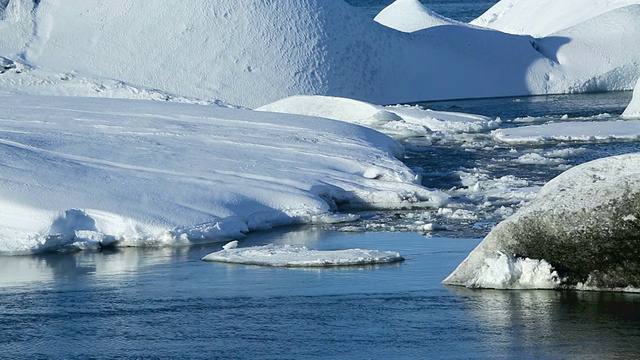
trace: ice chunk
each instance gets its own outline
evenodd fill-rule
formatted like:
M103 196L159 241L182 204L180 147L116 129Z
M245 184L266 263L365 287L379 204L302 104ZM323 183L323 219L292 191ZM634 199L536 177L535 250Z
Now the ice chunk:
M640 118L640 79L638 79L638 82L634 90L633 97L630 103L623 113L623 117Z
M377 22L390 28L409 33L435 26L450 25L456 23L454 20L449 19L434 12L425 6L418 0L397 0L382 10L374 19Z
M524 126L520 127L496 130L492 132L492 136L498 141L513 144L572 141L583 142L595 142L599 141L624 140L630 141L640 139L640 121L630 121L569 122L552 123L541 125Z
M285 267L320 267L343 266L366 265L399 262L404 260L400 254L396 252L358 249L334 250L328 251L312 250L305 247L298 247L290 245L267 245L255 247L231 249L226 249L206 255L201 259L207 261L253 265Z

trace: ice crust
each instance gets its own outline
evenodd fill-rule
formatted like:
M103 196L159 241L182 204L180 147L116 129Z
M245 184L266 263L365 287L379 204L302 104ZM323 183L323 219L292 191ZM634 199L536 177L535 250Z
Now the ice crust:
M0 88L13 92L26 92L32 77L46 76L42 82L69 95L79 95L84 92L73 87L83 78L98 84L96 90L102 92L101 81L110 89L150 92L210 102L217 101L253 108L293 95L324 95L346 97L378 104L390 104L429 100L632 89L639 75L637 38L640 31L640 4L618 7L618 1L606 6L599 0L600 14L569 22L549 36L540 38L508 34L458 23L430 27L408 34L379 24L341 0L277 0L253 1L217 0L213 2L174 1L80 0L37 2L26 0L10 0L4 19L0 20L0 55L13 61L24 61L30 71L8 73L0 77ZM406 16L408 7L418 7L411 17L420 20L437 18L414 0L400 0L390 6ZM545 1L548 6L527 14L527 18L541 19L547 10L562 6ZM63 74L56 79L42 71ZM573 2L575 9L590 8Z
M523 287L522 276L529 278L527 287L560 287L588 289L633 291L640 288L639 244L640 234L640 154L629 154L596 160L568 170L545 185L535 200L495 227L443 283L470 287L513 288ZM518 270L517 264L530 264L527 271Z
M404 260L402 256L396 252L360 249L332 250L314 250L303 247L288 245L271 245L243 248L226 249L203 256L202 260L206 261L252 265L283 267L323 267L369 265L399 262Z
M148 101L6 95L0 97L0 150L2 154L0 178L0 253L24 253L70 249L98 248L109 245L128 246L178 245L241 238L245 232L296 223L354 221L354 216L334 213L337 209L439 207L448 200L445 194L428 190L419 185L419 178L396 158L402 156L403 148L391 138L370 129L333 120L219 107Z

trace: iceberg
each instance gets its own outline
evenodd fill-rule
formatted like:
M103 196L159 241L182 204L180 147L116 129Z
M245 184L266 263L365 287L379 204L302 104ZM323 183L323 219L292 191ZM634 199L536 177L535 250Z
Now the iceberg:
M472 287L502 288L567 288L626 291L640 291L640 154L635 153L600 159L570 169L549 182L544 186L536 199L494 228L488 235L450 275L444 280L444 284Z
M373 250L357 249L335 250L312 250L305 247L300 247L289 245L271 245L243 248L224 249L204 256L201 260L216 262L279 267L324 267L370 265L399 262L404 260L402 256L396 252Z
M382 10L373 20L390 28L409 33L436 26L449 25L456 24L457 22L442 16L434 12L425 6L418 0L397 0Z
M90 98L50 97L30 95L0 95L0 167L0 254L17 254L62 250L95 249L106 246L154 246L192 244L242 238L246 232L290 224L353 221L356 216L337 212L344 209L441 207L447 200L446 194L422 188L419 177L398 160L403 154L403 147L391 138L367 128L334 120L248 110L167 102Z
M621 116L631 118L640 118L640 78L634 90L632 99L630 103Z
M640 52L636 44L640 26L640 5L602 6L602 14L551 32L549 36L538 39L528 35L515 35L458 23L432 26L408 33L381 25L341 0L217 1L204 3L189 1L178 2L165 0L149 2L82 0L56 1L9 0L0 24L0 56L24 65L21 70L8 71L0 75L0 91L31 93L45 86L62 95L84 96L87 88L107 96L162 96L225 103L254 108L294 95L324 95L350 98L376 104L393 104L433 100L594 91L632 90L639 73L637 62ZM416 1L401 0L389 7L406 14L406 8L419 6ZM438 18L434 14L418 11L414 14L420 24ZM589 8L574 2L574 9ZM541 18L532 12L530 18Z

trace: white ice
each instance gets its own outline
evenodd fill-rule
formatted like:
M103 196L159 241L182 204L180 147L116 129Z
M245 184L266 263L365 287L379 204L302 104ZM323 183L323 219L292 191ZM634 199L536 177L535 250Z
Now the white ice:
M354 220L353 216L332 214L339 208L386 208L441 207L448 196L421 187L417 176L397 159L404 151L397 142L375 131L347 123L324 119L219 107L148 101L6 95L0 97L0 146L2 170L0 174L0 253L21 253L63 249L94 248L111 244L130 246L185 244L239 238L246 232L287 224Z
M575 121L562 122L495 130L491 133L495 140L510 144L519 144L549 142L574 141L584 142L603 141L630 141L640 139L640 121L629 120L627 121L621 120L619 121L595 121L591 122Z
M368 265L377 264L399 262L404 260L402 256L396 252L374 250L356 249L334 250L313 250L303 247L288 245L271 245L242 248L226 249L206 255L201 259L207 261L253 265L284 267L322 267Z
M623 117L632 118L640 118L640 78L634 90L632 99L630 103L623 113Z
M425 6L418 0L397 0L382 10L374 19L377 22L388 27L408 33L436 26L457 24L457 22L442 16L436 13Z
M212 102L217 101L254 108L292 95L323 95L347 97L377 104L389 104L442 99L617 90L631 90L640 74L637 64L640 53L637 40L640 29L640 5L616 8L617 3L602 7L601 14L539 39L459 24L434 26L408 34L379 24L341 0L280 0L275 7L271 2L224 0L199 4L161 0L150 2L82 0L54 1L10 0L4 18L0 23L0 56L27 64L23 72L10 71L0 76L0 91L27 92L37 77L45 77L38 84L69 95L81 95L95 83L95 92L116 90L121 94L127 91ZM537 21L546 14L545 8L527 14ZM401 0L391 8L418 4ZM586 9L573 1L573 9ZM81 79L92 79L84 85Z

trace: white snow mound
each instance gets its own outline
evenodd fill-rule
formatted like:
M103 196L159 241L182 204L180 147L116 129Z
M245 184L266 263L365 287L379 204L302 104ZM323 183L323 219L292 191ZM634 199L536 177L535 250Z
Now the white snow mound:
M226 249L206 255L201 259L206 261L252 265L283 267L324 267L367 265L400 262L404 260L402 256L396 252L374 250L354 249L322 251L288 245L270 245L244 248Z
M425 6L418 0L397 0L383 9L374 19L374 21L393 29L408 33L436 26L456 24L457 22L440 15L431 10Z
M640 154L636 153L600 159L570 169L549 182L544 186L536 199L494 228L489 234L445 280L444 284L491 288L556 287L584 289L637 291L640 287L640 243Z

